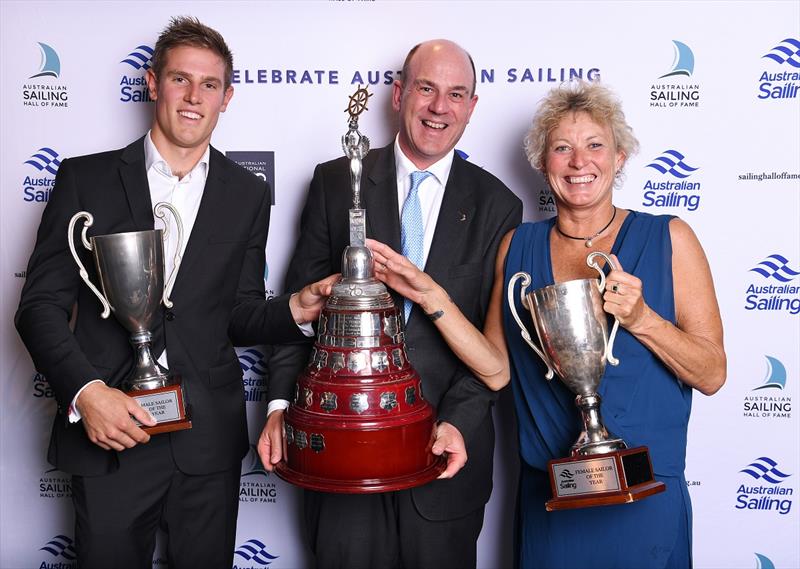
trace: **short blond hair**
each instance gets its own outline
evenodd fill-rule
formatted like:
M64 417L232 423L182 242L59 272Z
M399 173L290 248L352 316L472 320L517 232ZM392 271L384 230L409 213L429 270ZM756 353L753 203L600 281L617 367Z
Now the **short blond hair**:
M638 151L639 144L625 118L620 100L610 89L596 82L574 81L564 83L550 91L540 103L533 119L532 124L524 139L524 149L527 157L533 168L544 171L548 137L566 115L576 112L585 112L598 124L607 125L611 128L616 149L623 152L627 159Z

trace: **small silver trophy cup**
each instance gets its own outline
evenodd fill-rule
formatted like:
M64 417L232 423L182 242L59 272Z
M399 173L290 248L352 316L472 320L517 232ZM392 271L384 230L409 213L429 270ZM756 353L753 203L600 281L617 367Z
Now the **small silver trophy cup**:
M152 327L161 302L167 309L173 306L170 296L180 264L184 229L179 215L172 205L161 202L154 207L155 216L164 221L165 229L120 233L87 237L87 230L95 223L92 214L85 211L78 212L71 218L68 228L68 243L81 277L102 303L103 310L100 316L105 319L113 312L116 318L130 333L135 356L132 369L119 387L132 397L158 421L154 427L141 427L151 434L191 428L179 376L172 374L155 360L151 352ZM164 245L169 225L166 221L165 209L173 215L178 231L177 246L173 270L165 287L164 278ZM102 292L90 281L88 274L77 253L73 239L76 224L83 218L81 240L84 248L93 252Z
M629 449L623 440L608 432L602 421L600 410L601 399L597 392L607 362L614 366L620 362L611 353L619 324L615 317L610 336L602 295L605 288L605 275L595 259L601 256L611 268L615 268L609 256L601 252L591 252L585 262L599 273L599 279L577 279L525 292L532 280L526 272L517 272L509 281L507 292L510 309L525 341L547 365L546 379L551 380L555 371L576 397L575 401L581 413L584 427L577 441L572 445L570 458L549 461L550 480L554 498L545 505L550 510L631 502L665 490L664 484L654 480L648 449L644 447ZM521 281L520 302L530 312L541 348L535 344L516 310L514 292L517 281Z

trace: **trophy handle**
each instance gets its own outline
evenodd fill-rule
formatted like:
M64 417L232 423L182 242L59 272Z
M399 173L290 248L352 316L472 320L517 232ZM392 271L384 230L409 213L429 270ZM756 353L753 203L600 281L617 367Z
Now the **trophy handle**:
M514 288L517 280L522 280L522 287L520 293L520 300L522 304L526 309L530 310L525 294L525 290L531 284L531 278L526 272L517 272L512 277L509 282L507 290L507 299L513 316L521 331L521 336L542 360L545 364L547 368L546 379L551 380L554 374L553 370L544 355L541 349L533 343L530 334L518 314L516 308L514 300Z
M177 246L174 258L173 269L167 281L164 291L162 302L166 308L173 308L173 303L169 297L171 295L182 258L182 247L184 235L184 231L182 221L176 208L168 202L159 202L154 208L154 213L164 224L164 231L163 238L166 242L169 232L169 224L167 223L165 209L170 211L175 220L178 232Z
M82 211L75 214L71 219L68 226L68 242L71 253L76 263L79 267L79 275L101 302L103 309L101 316L104 319L108 318L111 312L111 307L109 302L90 280L86 269L80 260L75 248L73 240L75 226L80 219L84 217L84 225L81 232L81 240L83 245L87 250L92 251L93 247L87 236L87 229L93 225L93 216L88 212Z
M602 257L612 270L617 270L617 267L608 254L596 250L588 255L586 261L588 266L595 269L600 274L600 279L597 285L601 294L605 291L606 278L605 274L597 263L594 257ZM619 360L613 355L613 346L619 326L619 321L614 316L614 322L607 346L606 353L606 358L608 363L615 366L619 364Z

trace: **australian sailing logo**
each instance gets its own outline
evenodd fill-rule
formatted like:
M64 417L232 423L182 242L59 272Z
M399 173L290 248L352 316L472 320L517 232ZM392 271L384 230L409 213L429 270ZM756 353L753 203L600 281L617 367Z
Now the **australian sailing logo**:
M61 78L61 61L55 49L51 46L42 42L38 42L41 58L39 69L30 76L22 88L22 101L24 107L53 108L66 108L68 104L68 93L66 85L57 81Z
M792 476L783 472L779 467L777 461L767 456L762 456L739 471L754 480L745 484L740 484L737 490L735 509L744 510L773 511L784 516L790 512L792 505L793 489L787 485L781 485Z
M250 449L242 462L239 496L240 503L259 503L263 504L268 503L273 504L277 503L278 495L278 490L276 484L264 467L254 445L250 445Z
M785 392L787 377L786 368L778 358L765 355L767 366L766 375L762 383L754 388L745 396L743 404L743 416L753 418L770 418L791 419L792 397Z
M667 207L683 208L689 211L695 211L699 208L701 182L688 180L699 168L691 165L687 160L685 155L676 149L667 149L646 166L656 171L663 176L661 180L649 180L645 181L642 206L658 208Z
M23 163L35 169L38 173L26 174L24 178L22 186L23 200L26 202L35 202L44 203L48 201L55 182L55 177L60 166L61 162L58 152L49 147L41 147Z
M268 567L278 556L271 553L267 550L267 546L261 541L257 539L249 539L235 550L234 555L234 564L232 569L257 569ZM248 565L239 565L241 559Z
M139 45L124 58L119 62L125 65L125 71L122 76L119 83L120 89L120 95L119 100L124 103L152 102L146 82L145 75L146 71L151 67L154 49L147 45Z
M758 82L758 93L757 98L763 100L780 100L800 98L800 41L796 38L786 38L761 57L773 62L761 72Z
M700 85L693 79L695 64L695 57L691 48L687 44L673 39L674 57L671 68L657 79L661 80L651 85L650 90L650 107L663 108L676 108L699 107L700 101Z
M800 271L794 268L785 256L775 253L770 255L749 271L760 275L759 284L751 283L746 290L745 306L746 310L787 312L792 315L800 314L800 286L792 282L800 275Z

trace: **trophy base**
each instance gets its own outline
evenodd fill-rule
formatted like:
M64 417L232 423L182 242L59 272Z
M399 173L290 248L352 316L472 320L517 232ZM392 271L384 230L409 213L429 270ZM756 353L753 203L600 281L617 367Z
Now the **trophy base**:
M292 484L311 490L325 492L351 494L363 494L403 490L419 486L435 480L446 468L446 459L438 456L436 461L424 470L408 475L390 478L361 479L353 480L339 480L305 474L292 469L284 460L275 466L276 474Z
M189 429L193 426L187 412L182 387L179 382L172 385L149 390L130 391L125 393L134 399L156 419L157 424L153 426L143 426L137 420L136 422L144 431L151 435L161 433Z
M574 457L549 461L548 467L553 498L546 503L546 511L620 504L633 502L664 491L666 487L663 482L655 480L647 447L639 447L595 455L590 458Z

